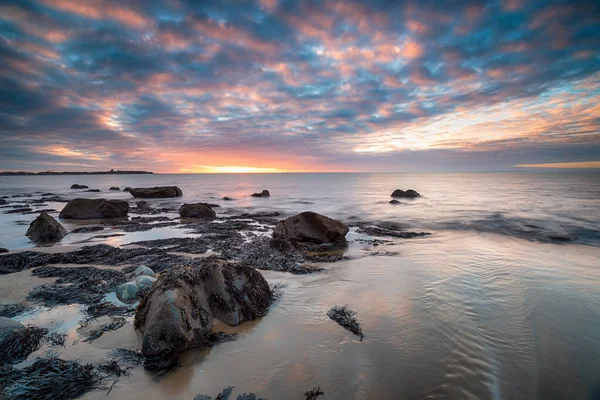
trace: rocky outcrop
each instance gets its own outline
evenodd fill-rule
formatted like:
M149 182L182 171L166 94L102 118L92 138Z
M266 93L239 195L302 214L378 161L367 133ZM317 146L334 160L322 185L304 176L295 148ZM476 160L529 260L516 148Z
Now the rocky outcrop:
M348 226L341 222L313 212L303 212L303 213L290 217L277 223L273 232L273 240L289 241L295 244L314 244L337 243L346 243L345 237L349 230Z
M192 218L211 219L216 217L216 212L212 208L205 204L201 203L196 203L192 204L185 204L179 208L179 213L182 218Z
M37 218L31 223L25 235L30 238L33 242L40 243L57 241L63 238L67 234L67 230L56 220L45 212L41 212Z
M266 281L258 271L245 265L229 263L215 258L208 258L200 266L192 267L187 266L175 268L163 272L140 303L136 311L134 323L135 328L141 335L141 350L149 367L154 364L164 365L175 361L181 352L192 347L205 347L214 344L214 335L211 330L214 317L231 326L260 317L266 313L272 301L272 294Z
M254 193L250 196L255 197L270 197L270 192L267 190L263 190L262 192L258 193Z
M178 187L174 186L163 186L165 187L142 188L130 188L129 191L133 197L138 198L167 198L178 197L182 196L182 191Z
M120 191L120 188L118 187L110 187L109 190L112 191Z
M74 183L71 187L71 189L88 189L89 187L85 185L75 184Z
M121 200L87 199L78 198L68 202L60 213L58 217L68 219L94 219L117 218L127 217L129 206L128 202Z
M405 191L400 189L396 189L391 195L391 197L398 198L413 198L420 197L420 194L414 190L410 189L409 189Z
M128 192L132 189L129 187L125 187L123 190L123 192Z

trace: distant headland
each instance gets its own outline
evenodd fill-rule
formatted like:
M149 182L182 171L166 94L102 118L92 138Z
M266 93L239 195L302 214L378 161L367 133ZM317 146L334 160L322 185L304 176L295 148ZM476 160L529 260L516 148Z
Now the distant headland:
M40 175L93 175L116 174L153 174L153 172L145 171L123 171L111 169L110 171L84 172L79 172L75 171L69 172L43 171L39 172L35 172L15 171L17 172L6 171L0 172L0 176L26 176L31 175L35 176Z

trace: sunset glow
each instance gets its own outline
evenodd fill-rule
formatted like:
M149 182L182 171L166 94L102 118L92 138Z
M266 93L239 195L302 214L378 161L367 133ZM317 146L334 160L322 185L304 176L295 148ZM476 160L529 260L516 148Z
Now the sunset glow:
M0 156L4 170L47 170L60 165L82 170L147 169L157 172L252 173L315 171L507 170L522 165L589 163L600 158L600 23L600 11L589 2L536 1L394 2L327 1L321 4L299 1L194 2L29 0L4 3L0 7L0 43L2 104L0 111Z

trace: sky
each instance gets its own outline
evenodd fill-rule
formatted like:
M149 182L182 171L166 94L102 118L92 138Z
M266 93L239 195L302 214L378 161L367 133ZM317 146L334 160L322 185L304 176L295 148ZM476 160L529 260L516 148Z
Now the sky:
M588 0L554 1L501 0L323 1L258 0L254 1L128 0L0 0L0 170L27 171L85 171L137 169L177 173L212 172L360 171L385 172L475 171L562 167L579 168L600 167L600 2Z

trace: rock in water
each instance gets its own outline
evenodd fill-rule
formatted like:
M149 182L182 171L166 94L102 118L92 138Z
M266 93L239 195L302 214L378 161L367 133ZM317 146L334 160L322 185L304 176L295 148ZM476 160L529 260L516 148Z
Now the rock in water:
M127 201L119 200L91 199L86 199L78 198L68 202L59 215L60 218L73 219L97 219L112 218L127 217L129 209L129 205Z
M307 244L346 243L345 237L349 230L348 226L341 222L313 212L303 212L303 213L290 217L277 223L273 232L273 238L277 240L287 240L297 244Z
M185 204L179 208L179 212L181 217L186 218L206 218L211 219L216 217L216 214L214 210L208 206L204 204L200 203L196 203L192 204Z
M75 184L74 183L71 187L71 189L88 189L89 187L85 185Z
M262 192L258 193L254 193L250 196L255 197L270 197L270 192L267 190L263 190Z
M140 266L135 270L134 274L136 277L138 276L147 275L145 276L155 277L155 274L153 270L146 266Z
M135 278L134 281L138 289L139 290L145 288L149 288L153 285L156 280L156 278L150 276L144 275L140 275Z
M400 198L413 198L420 197L420 194L414 190L410 189L405 191L400 189L396 189L391 195L391 197Z
M109 190L114 191L120 191L120 188L118 187L110 187Z
M128 192L132 189L129 187L125 187L123 190L123 192Z
M0 254L7 253L9 252L9 250L5 248L0 248Z
M45 212L43 210L39 215L30 225L25 235L30 238L34 242L40 243L57 241L63 238L67 233L66 229L56 220Z
M130 188L129 191L133 197L138 198L165 198L178 197L182 196L182 191L178 187L174 186L163 186L165 187L142 188Z
M215 339L211 329L214 317L229 325L235 326L245 321L257 318L266 313L273 299L272 294L266 281L258 271L245 265L231 263L213 258L208 258L201 265L195 267L183 266L164 271L137 307L134 323L135 329L141 333L141 350L147 362L147 366L154 364L173 363L181 352L192 347L205 347L213 344Z
M389 201L389 204L401 204L401 202L395 199L391 199L393 200Z
M132 282L127 282L117 287L116 292L117 298L121 301L127 304L133 303L133 302L137 301L137 294L138 288L136 284Z
M0 348L6 340L10 338L13 333L22 332L26 329L24 325L9 318L4 317L0 317Z

